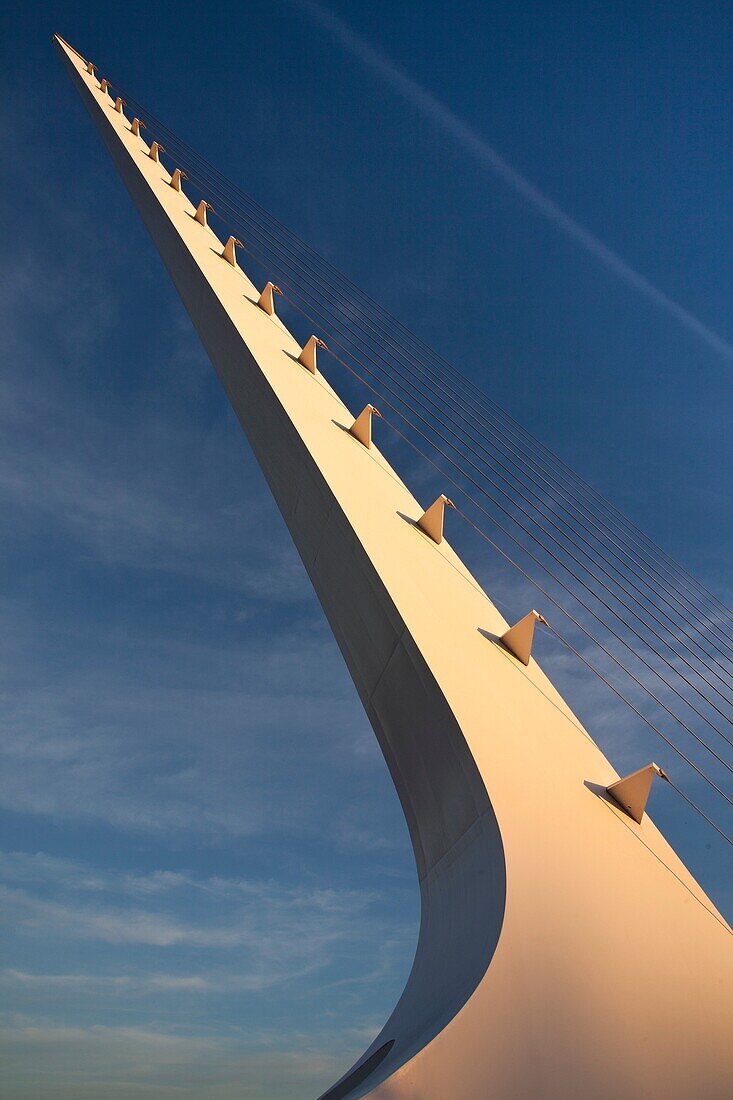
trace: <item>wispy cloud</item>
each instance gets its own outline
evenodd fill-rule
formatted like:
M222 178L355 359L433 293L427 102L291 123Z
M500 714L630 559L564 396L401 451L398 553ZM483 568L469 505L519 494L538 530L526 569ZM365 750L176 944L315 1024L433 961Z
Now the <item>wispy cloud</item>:
M109 229L121 243L102 271L89 266L83 249L98 250L91 228L37 185L37 165L12 157L18 192L33 195L35 216L55 226L57 250L47 263L42 240L9 261L0 310L6 368L0 381L0 500L6 521L7 597L0 598L3 737L0 803L6 810L167 835L180 831L212 838L305 827L312 809L326 821L330 812L312 784L296 799L289 796L288 768L272 769L273 743L302 777L354 759L353 746L366 738L366 719L356 705L339 657L267 492L182 312L165 295L152 328L143 332L130 321L136 297L126 264L142 266L128 251L125 234ZM112 327L119 352L111 352L105 341Z
M0 854L0 899L6 912L8 949L36 964L7 966L0 974L1 997L10 1010L0 1021L4 1097L59 1095L90 1098L136 1095L138 1090L165 1097L184 1086L198 1097L294 1097L319 1092L360 1053L378 1031L391 1002L370 1015L357 1007L365 1001L361 991L393 988L395 998L405 975L416 929L384 915L384 900L374 890L349 887L336 889L308 878L272 879L174 870L116 870L44 853L7 852ZM284 1008L279 1008L282 989L288 990Z
M331 834L334 815L340 811L338 783L326 790L310 782L317 774L367 776L380 768L378 755L344 674L335 679L333 665L339 659L323 628L304 624L269 625L268 648L263 652L257 630L242 634L227 627L227 641L188 640L142 626L73 628L45 620L21 601L0 606L7 646L0 646L6 684L2 705L4 730L0 779L0 802L6 809L54 817L58 821L99 822L140 833L218 838L318 828L317 821ZM350 811L354 847L383 846L374 833L366 804L356 816ZM303 788L292 798L295 768ZM273 765L273 756L282 756L282 767ZM91 632L92 652L84 639Z
M156 951L157 968L119 975L73 973L39 974L11 967L4 972L5 982L48 992L83 987L95 992L204 993L264 990L285 981L292 982L319 971L329 974L334 956L354 952L359 944L371 939L381 920L372 909L377 898L372 891L241 877L214 876L158 870L141 874L94 870L84 863L43 854L0 853L0 902L17 934L42 938L47 945L67 941L100 942L123 950L131 945L171 953L169 973L159 970L164 955ZM192 974L179 966L181 958L188 958L194 948L204 969ZM405 929L393 930L388 937L382 928L382 937L394 945L405 935ZM223 963L221 954L237 949L237 967Z
M0 257L9 271L0 308L7 366L3 376L0 409L0 501L12 519L15 537L44 528L76 543L80 552L110 568L127 567L177 575L215 585L237 596L280 601L296 598L303 590L301 570L293 554L272 538L277 522L269 509L254 526L246 518L257 506L259 484L253 493L244 479L221 478L213 496L208 475L213 463L222 470L246 469L239 434L175 408L166 408L163 399L149 397L140 378L116 408L101 401L95 385L59 368L59 361L75 355L69 333L58 333L49 351L36 341L29 303L42 298L45 310L53 303L58 314L86 316L85 297L101 298L72 255L65 260L66 278L61 280L45 273L42 261L26 258L20 270ZM165 357L170 370L180 368L190 353L192 334L176 325L171 316ZM244 526L249 528L247 561L232 561L232 550ZM200 352L195 353L196 367L212 388L216 385ZM99 352L92 335L74 333L92 357Z
M346 52L354 57L452 139L459 146L523 199L529 207L590 255L608 271L671 317L680 325L729 362L733 362L733 345L649 280L596 235L586 228L503 157L485 138L418 82L408 75L384 53L373 46L331 10L311 0L292 0Z
M159 1100L171 1100L182 1095L194 1095L200 1100L238 1100L245 1095L250 1100L290 1100L318 1093L339 1074L361 1047L346 1035L326 1055L306 1036L291 1033L267 1036L255 1029L250 1036L235 1032L213 1036L208 1029L172 1029L157 1021L148 1027L93 1024L86 1026L60 1025L37 1017L17 1017L0 1024L0 1051L3 1062L3 1095L10 1100L51 1100L97 1100L101 1096L122 1100L137 1096L154 1096Z

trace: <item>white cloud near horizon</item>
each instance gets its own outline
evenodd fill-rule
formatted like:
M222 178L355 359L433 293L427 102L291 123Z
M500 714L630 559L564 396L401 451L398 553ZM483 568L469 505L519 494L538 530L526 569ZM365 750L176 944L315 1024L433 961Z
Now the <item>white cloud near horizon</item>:
M355 935L355 917L362 916L375 897L367 890L325 888L316 884L309 887L252 878L232 878L155 871L151 874L133 874L93 870L82 862L19 852L0 855L0 903L12 918L14 930L41 934L47 940L65 939L94 940L117 946L132 944L159 948L198 947L216 952L237 947L248 950L251 970L238 978L245 988L261 988L323 967L335 942Z
M331 886L310 877L281 879L161 870L129 872L48 854L0 851L0 903L13 933L8 938L37 960L34 968L8 965L0 974L0 984L32 1007L67 998L89 997L89 1004L74 1007L72 1019L84 1019L95 1010L91 998L102 1004L110 997L136 1004L143 996L161 1011L182 996L208 999L244 995L255 999L286 983L292 999L304 999L342 983L340 968L348 959L350 985L372 984L388 975L417 933L411 922L386 920L381 891L373 887ZM381 946L371 954L366 948L375 941Z
M423 86L405 72L383 52L369 43L333 11L313 0L291 0L295 5L332 38L341 49L357 60L437 127L452 138L455 143L524 200L529 207L582 249L618 279L666 314L729 363L733 363L733 345L649 280L595 234L586 228L503 157L486 139Z
M333 1035L327 1053L305 1034L263 1034L259 1029L247 1034L240 1030L215 1035L210 1028L177 1028L157 1020L146 1026L134 1021L126 1025L91 1024L86 1026L56 1023L33 1016L16 1016L0 1022L0 1056L3 1062L3 1100L100 1100L128 1100L132 1097L154 1095L157 1100L174 1100L182 1095L195 1095L198 1100L298 1100L304 1095L317 1095L328 1081L336 1079L353 1058L366 1044L361 1036L344 1034L337 1043Z
M165 1097L183 1086L198 1097L260 1096L265 1100L301 1097L305 1088L316 1095L363 1051L378 1031L391 1004L365 1011L370 996L378 1004L385 985L396 997L406 976L417 933L415 922L396 915L379 887L350 883L331 887L328 874L298 873L270 877L165 868L139 869L131 859L121 868L44 852L0 851L0 900L7 919L7 957L19 960L0 972L0 997L13 1009L0 1014L0 1056L3 1060L3 1096L13 1098L54 1096L109 1097L136 1095L138 1090Z

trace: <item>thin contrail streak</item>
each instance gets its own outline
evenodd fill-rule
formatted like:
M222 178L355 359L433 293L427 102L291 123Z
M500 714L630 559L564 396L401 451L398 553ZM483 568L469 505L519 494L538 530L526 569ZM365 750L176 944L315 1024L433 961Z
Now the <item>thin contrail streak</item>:
M509 187L524 198L528 204L626 284L639 292L727 360L733 361L733 346L702 322L693 314L659 289L596 236L563 210L554 200L545 194L514 167L468 124L417 82L407 75L388 58L363 39L335 14L311 0L295 0L296 4L346 51L378 75L399 94L440 127Z

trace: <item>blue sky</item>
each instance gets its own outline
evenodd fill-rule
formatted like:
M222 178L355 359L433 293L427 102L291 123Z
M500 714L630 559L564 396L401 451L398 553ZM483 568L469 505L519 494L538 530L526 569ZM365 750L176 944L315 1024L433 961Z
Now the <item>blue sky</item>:
M2 321L3 727L0 881L8 925L0 971L5 1098L240 1097L275 1100L318 1094L365 1048L402 990L417 936L417 892L407 834L385 767L288 535L164 271L50 45L57 29L259 201L459 366L727 601L732 601L730 438L733 319L730 11L717 4L332 4L348 35L307 6L277 0L267 5L15 4L6 32L1 123L5 148ZM619 770L663 756L651 737L545 640L541 657ZM730 861L724 848L665 791L654 792L653 815L729 918L733 909ZM477 545L455 542L507 615L534 599ZM428 472L404 461L400 471L421 497L433 491Z

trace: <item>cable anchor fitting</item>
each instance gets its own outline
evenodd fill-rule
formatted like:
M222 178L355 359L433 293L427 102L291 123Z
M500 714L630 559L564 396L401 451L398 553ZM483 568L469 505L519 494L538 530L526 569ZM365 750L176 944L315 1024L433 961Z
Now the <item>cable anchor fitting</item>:
M350 434L359 441L362 445L368 449L371 447L372 439L372 417L381 417L381 413L371 404L367 404L349 429Z
M123 108L126 104L124 100L119 96L115 100L114 106L114 110L119 114L123 114Z
M230 236L225 244L222 256L229 264L236 267L236 246L243 247L242 243L237 238Z
M328 350L327 346L323 340L316 336L312 335L302 349L298 358L298 361L315 376L317 364L317 348L324 350Z
M417 526L433 541L439 545L443 539L444 515L446 506L455 509L455 504L446 496L441 494L423 514L417 522Z
M145 123L136 117L132 119L131 127L131 131L134 136L140 136L140 131L147 128Z
M107 93L110 83L107 78L103 78L100 83L100 91L103 93Z
M207 225L207 211L213 211L213 208L211 204L202 199L199 203L194 217L195 221L206 228Z
M605 790L617 804L637 823L641 823L655 776L668 781L667 775L656 763L652 762L646 766L628 775L608 786Z
M532 610L501 636L501 641L505 648L523 664L528 666L531 655L535 626L538 622L544 625L548 625L547 620L536 611Z
M165 152L165 148L156 141L153 141L148 154L150 158L156 163L160 163L160 153Z
M274 295L283 296L282 290L270 281L268 281L259 298L257 304L268 316L275 316Z
M176 168L173 173L171 178L170 185L174 190L180 193L182 190L182 179L188 179L187 175L183 170Z

